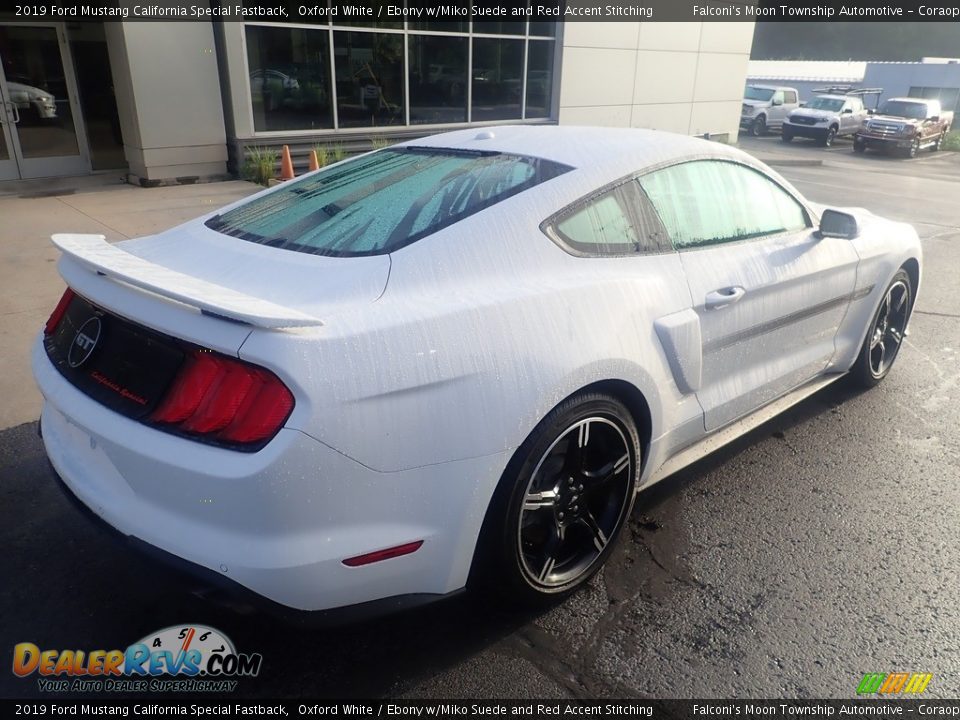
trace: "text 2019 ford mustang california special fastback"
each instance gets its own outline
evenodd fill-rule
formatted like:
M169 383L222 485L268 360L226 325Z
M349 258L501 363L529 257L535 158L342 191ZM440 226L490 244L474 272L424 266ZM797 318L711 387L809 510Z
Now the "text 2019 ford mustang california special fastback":
M920 281L920 246L913 228L858 210L815 207L769 168L732 147L660 132L562 127L498 127L454 132L393 146L330 166L163 233L112 245L93 235L55 235L67 290L33 348L33 368L45 399L41 432L50 461L70 492L120 533L292 609L323 610L377 601L399 606L452 593L487 581L521 601L557 597L582 585L605 561L639 491L847 373L869 386L885 378L899 352Z

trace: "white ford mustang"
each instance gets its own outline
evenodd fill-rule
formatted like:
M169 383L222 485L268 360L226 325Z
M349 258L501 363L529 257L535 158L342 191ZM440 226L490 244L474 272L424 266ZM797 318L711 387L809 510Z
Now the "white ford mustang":
M99 235L54 235L68 288L33 349L33 370L43 394L42 435L52 465L72 494L118 532L283 606L303 610L410 605L486 581L520 600L548 599L572 591L599 569L630 512L636 493L847 373L869 386L888 374L903 340L920 281L920 246L914 229L859 210L827 210L811 204L771 169L732 147L660 132L563 127L501 127L453 132L397 145L335 164L158 235L110 245Z

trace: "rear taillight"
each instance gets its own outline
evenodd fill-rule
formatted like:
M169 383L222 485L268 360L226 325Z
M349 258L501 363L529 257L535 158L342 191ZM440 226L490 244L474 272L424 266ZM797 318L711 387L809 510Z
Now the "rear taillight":
M150 421L180 432L199 436L203 439L232 444L248 444L259 443L272 437L281 427L293 408L294 402L292 394L275 375L264 369L206 350L195 350L187 359L175 378L160 404L149 417Z
M44 330L44 335L50 336L55 330L63 318L75 294L68 286L46 323Z

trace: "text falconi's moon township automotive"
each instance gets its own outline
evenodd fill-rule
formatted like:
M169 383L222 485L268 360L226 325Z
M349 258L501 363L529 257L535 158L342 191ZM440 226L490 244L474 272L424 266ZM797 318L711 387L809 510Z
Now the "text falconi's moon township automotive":
M788 5L768 6L707 6L693 5L693 15L699 17L741 17L745 19L759 18L776 19L801 18L812 19L848 18L895 18L900 17L907 19L916 15L932 17L960 17L960 8L920 5L915 14L912 10L908 12L903 8L886 5L870 6L851 6L843 5L838 8L827 6L796 7Z

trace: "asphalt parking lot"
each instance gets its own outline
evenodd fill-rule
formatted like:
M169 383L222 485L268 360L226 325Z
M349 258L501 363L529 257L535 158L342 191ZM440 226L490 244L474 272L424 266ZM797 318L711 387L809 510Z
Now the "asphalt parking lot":
M742 140L741 148L768 160L813 201L864 208L915 224L924 242L924 280L908 340L889 379L866 394L834 385L716 454L641 495L629 526L608 565L586 591L543 613L515 612L471 598L362 625L309 631L256 615L239 615L191 595L179 579L138 558L89 525L62 496L45 461L34 420L0 430L0 649L9 664L14 643L29 641L46 648L119 648L170 624L201 623L222 629L242 651L263 653L261 675L241 681L236 695L247 697L695 697L851 697L864 672L930 672L928 697L960 697L960 545L960 160L960 154L924 154L914 161L853 154L848 141L826 150L798 140L788 146L773 137ZM36 683L0 669L0 697L41 696ZM3 357L6 363L27 363L27 357Z

